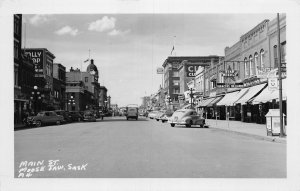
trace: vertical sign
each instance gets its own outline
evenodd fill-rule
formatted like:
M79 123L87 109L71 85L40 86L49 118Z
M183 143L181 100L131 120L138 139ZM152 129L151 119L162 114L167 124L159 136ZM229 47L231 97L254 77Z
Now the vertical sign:
M43 65L44 51L41 49L28 49L27 51L26 49L26 54L30 55L30 57L32 61L35 66L35 74L43 74Z
M187 77L195 77L196 72L200 66L198 65L190 65L190 64L186 66L186 71Z

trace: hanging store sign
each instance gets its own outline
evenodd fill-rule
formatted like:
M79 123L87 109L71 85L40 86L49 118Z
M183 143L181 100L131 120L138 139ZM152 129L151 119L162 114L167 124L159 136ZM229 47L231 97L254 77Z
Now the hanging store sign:
M216 83L217 87L233 88L243 88L244 86L244 84L242 83Z
M38 49L28 49L30 50L26 50L26 54L29 55L32 61L35 66L35 74L43 74L43 64L44 52L41 48L40 50Z
M196 72L200 66L201 65L194 65L188 64L186 67L186 73L187 77L195 77Z
M276 78L268 78L268 87L270 91L278 90L278 79Z

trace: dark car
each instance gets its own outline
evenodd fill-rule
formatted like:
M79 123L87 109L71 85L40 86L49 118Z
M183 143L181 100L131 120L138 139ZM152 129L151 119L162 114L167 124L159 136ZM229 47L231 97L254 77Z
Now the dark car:
M35 116L31 117L34 122L34 123L37 127L41 126L45 124L55 124L60 125L63 121L64 120L63 116L59 115L57 115L57 113L53 111L42 111L44 112L40 112Z
M60 115L63 116L64 120L63 123L68 123L72 122L72 120L71 116L68 111L60 110L56 110L54 111L58 114L56 115Z
M83 114L80 113L82 112L76 111L70 111L69 113L72 120L73 121L83 121L84 117L83 118Z
M85 112L84 110L83 120L86 121L91 121L96 122L96 113L95 115L94 111L90 110L86 110Z

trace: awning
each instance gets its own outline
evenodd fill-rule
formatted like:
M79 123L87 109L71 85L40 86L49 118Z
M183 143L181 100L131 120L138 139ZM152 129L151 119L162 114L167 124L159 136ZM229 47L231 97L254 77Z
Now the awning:
M275 90L271 91L267 86L259 95L255 97L252 101L253 104L265 103L270 101L270 102L274 99L279 100L279 90ZM283 80L282 81L282 99L285 100L287 99L286 90L286 79L285 79Z
M232 99L236 96L235 95L239 93L239 91L235 91L235 92L228 93L223 97L224 98L215 105L220 106L231 106L228 104L231 104L234 100Z
M258 92L262 90L267 84L268 83L262 83L264 84L260 84L255 86L250 87L247 93L237 101L236 100L235 104L239 104L240 103L242 105L246 104L246 102L247 102L256 95L258 94Z
M215 104L219 102L223 97L224 96L220 96L215 98L214 97L213 101L210 102L207 106L207 107L211 107Z
M206 107L209 103L215 99L216 98L209 98L201 102L198 106L199 107Z

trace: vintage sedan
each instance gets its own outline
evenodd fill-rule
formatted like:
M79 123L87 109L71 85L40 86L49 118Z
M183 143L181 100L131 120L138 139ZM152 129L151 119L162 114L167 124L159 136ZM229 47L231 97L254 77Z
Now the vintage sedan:
M39 127L45 124L55 124L60 125L64 120L63 116L55 114L57 113L53 111L42 111L44 112L39 112L37 115L32 118L33 119L36 126Z
M176 125L185 125L186 127L190 127L193 125L199 125L201 128L204 127L205 123L205 119L203 118L199 115L197 113L194 109L182 109L175 111L172 116L168 119L168 123L170 123L173 128Z

